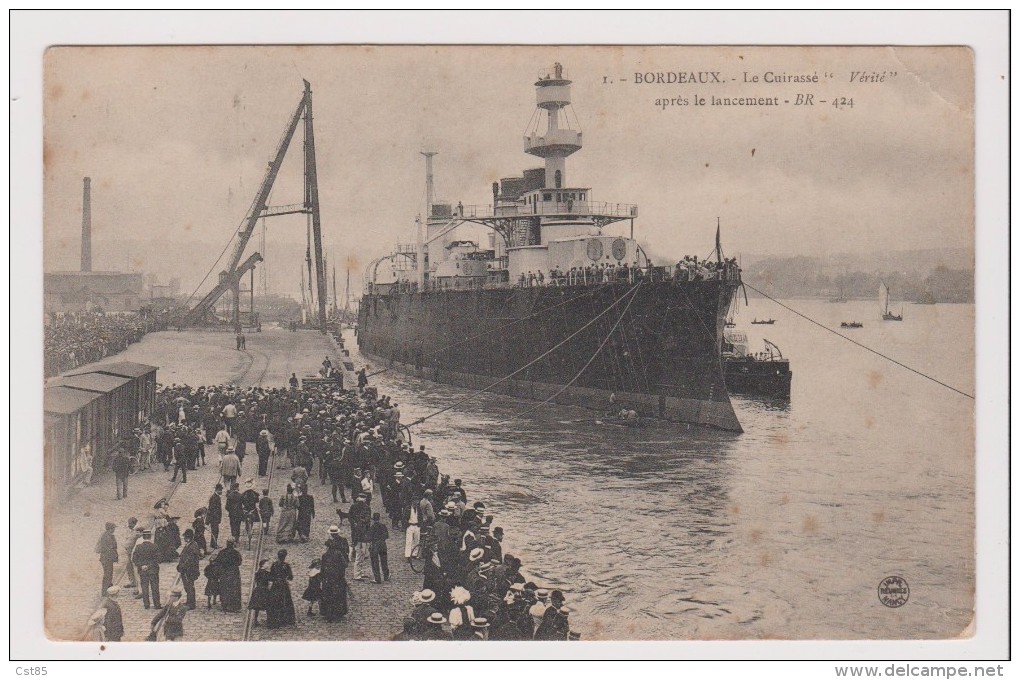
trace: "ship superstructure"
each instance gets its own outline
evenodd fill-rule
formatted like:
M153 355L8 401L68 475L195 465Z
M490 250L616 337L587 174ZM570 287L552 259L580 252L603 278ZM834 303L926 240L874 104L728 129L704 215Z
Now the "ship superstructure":
M604 231L611 224L637 219L637 205L596 201L592 188L570 184L565 159L583 148L580 126L570 124L571 84L559 63L536 80L536 122L523 139L524 152L544 160L544 166L492 183L492 204L478 205L436 201L433 176L434 151L426 151L426 217L417 221L416 240L373 262L366 271L366 293L360 306L358 339L363 352L433 380L534 399L605 409L631 408L646 416L740 430L726 390L719 359L725 315L740 279L736 262L723 259L717 231L715 260L685 259L673 266L653 266L635 239ZM458 228L472 223L488 228L487 243L464 237Z

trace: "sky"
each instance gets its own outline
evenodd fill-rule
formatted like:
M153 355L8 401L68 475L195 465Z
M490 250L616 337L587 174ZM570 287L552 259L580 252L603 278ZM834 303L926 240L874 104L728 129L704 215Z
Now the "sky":
M656 259L710 253L719 219L726 254L792 255L974 246L973 61L968 48L791 47L264 46L260 47L60 47L47 50L44 68L44 218L46 271L78 268L83 176L92 177L93 234L96 244L135 241L175 244L173 263L186 288L196 286L244 218L289 118L301 99L303 78L312 84L322 226L327 251L361 265L389 252L396 241L413 242L414 216L424 210L424 148L439 151L435 164L437 198L468 205L491 203L491 183L542 163L523 152L522 138L535 110L534 80L557 61L572 80L573 111L584 135L584 148L566 160L568 185L591 187L594 200L639 204L636 236ZM300 130L272 194L271 205L302 201ZM828 104L768 107L694 106L694 97L770 97L793 101L801 93ZM304 216L271 219L266 253L271 259L274 243L305 243ZM635 73L706 74L715 72L723 83L635 83ZM765 73L820 75L821 83L762 83ZM885 74L885 83L850 82L854 71ZM853 108L832 108L833 97L853 99ZM664 108L655 100L679 98L689 102ZM142 260L132 268L143 271L156 264Z

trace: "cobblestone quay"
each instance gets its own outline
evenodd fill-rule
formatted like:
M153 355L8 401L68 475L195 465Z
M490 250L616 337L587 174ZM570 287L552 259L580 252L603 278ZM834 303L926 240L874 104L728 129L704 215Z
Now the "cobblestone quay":
M195 510L205 505L219 478L215 447L206 447L206 465L189 472L187 484L170 483L171 474L158 465L129 477L127 499L117 501L112 472L97 470L90 485L65 498L52 499L45 514L45 622L48 636L55 640L81 640L86 633L88 619L100 603L102 571L94 548L107 520L115 522L120 558L114 569L114 583L126 585L124 544L128 517L136 517L143 526L151 526L156 500L169 496L171 515L180 516L181 531L189 527ZM300 377L316 373L326 355L338 366L342 355L333 341L316 331L291 331L267 326L262 333L248 333L247 351L235 351L233 334L199 331L154 333L104 362L133 361L159 366L157 378L163 384L211 385L218 384L285 386L292 372ZM290 546L295 574L294 586L299 626L280 632L280 639L384 639L399 630L411 589L404 592L404 568L395 562L404 549L391 540L394 559L391 581L384 585L352 583L352 612L341 632L326 631L324 622L307 621L300 601L311 556L319 557L328 526L337 519L328 491L320 494L318 475L313 475L309 489L317 499L317 512L312 531L314 542ZM187 614L184 625L186 640L242 640L247 612L228 614L215 607L207 610L203 591L206 578L200 577L196 583L199 608ZM145 640L155 609L145 610L132 588L122 588L119 601L124 616L125 641ZM256 551L242 545L242 595L246 606ZM160 584L164 603L177 578L176 563L161 563ZM256 458L246 456L241 479L256 478ZM272 492L277 499L290 472L274 475ZM263 557L273 558L277 549L272 532L263 549ZM380 589L383 594L369 598L370 588ZM255 639L267 632L255 627ZM221 524L221 537L230 530Z

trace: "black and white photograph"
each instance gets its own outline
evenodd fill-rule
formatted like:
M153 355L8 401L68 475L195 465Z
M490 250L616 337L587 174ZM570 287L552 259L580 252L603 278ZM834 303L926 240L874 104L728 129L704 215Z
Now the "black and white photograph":
M41 327L37 433L22 454L35 461L23 483L38 491L42 638L133 659L167 655L182 643L231 643L386 642L394 655L455 655L465 641L517 643L528 658L585 656L592 643L967 642L978 633L981 550L979 460L993 459L1006 480L1006 428L982 429L978 413L1005 393L977 375L983 333L1005 338L1007 309L980 293L978 269L1005 268L979 254L976 103L981 79L973 48L964 43L692 44L479 44L427 44L51 44L41 56L41 222L38 226L38 310L25 323Z

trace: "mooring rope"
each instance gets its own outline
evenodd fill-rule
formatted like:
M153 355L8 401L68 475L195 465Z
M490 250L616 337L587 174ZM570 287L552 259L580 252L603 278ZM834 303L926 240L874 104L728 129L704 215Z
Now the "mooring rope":
M443 408L409 423L407 427L412 427L420 424L427 420L454 408L467 401L510 379L528 368L558 349L594 323L625 299L641 285L640 281L618 299L572 334L520 368L492 383L462 398Z
M532 407L520 412L513 414L513 417L518 418L529 414L540 408L560 395L575 382L576 382L595 360L623 320L637 295L637 287L641 285L638 283L633 290L634 291L620 316L616 321L602 342L583 367L574 375L572 379L551 396ZM510 419L506 419L497 424L503 424L510 421Z
M919 370L905 364L864 344L838 332L783 303L745 281L744 285L787 310L815 325L853 344L886 360L963 396L973 400L974 396L937 379Z

